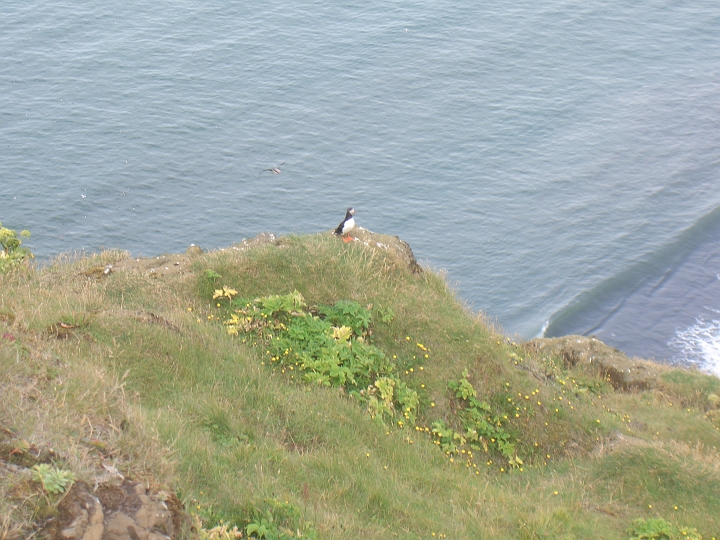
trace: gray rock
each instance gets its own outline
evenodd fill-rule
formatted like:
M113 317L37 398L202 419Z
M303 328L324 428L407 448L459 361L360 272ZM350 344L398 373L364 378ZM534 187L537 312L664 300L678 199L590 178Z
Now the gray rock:
M163 494L156 494L148 492L143 484L123 480L119 485L102 485L93 493L88 485L82 482L76 482L59 506L59 518L46 529L47 537L65 540L171 540L177 536L176 525L184 522L186 518L181 505L174 496L170 496L171 509L163 499Z
M232 249L241 251L245 251L268 245L274 245L277 243L277 239L274 234L266 232L262 232L255 237L250 239L244 239L239 243L233 244Z

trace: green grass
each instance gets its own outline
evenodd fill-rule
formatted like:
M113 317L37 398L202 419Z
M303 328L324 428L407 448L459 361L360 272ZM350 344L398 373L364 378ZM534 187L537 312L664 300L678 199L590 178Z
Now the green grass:
M719 380L692 371L666 370L659 388L639 393L620 393L590 372L569 371L555 358L535 358L460 303L441 276L429 271L415 275L384 252L322 236L302 236L247 252L224 250L197 257L189 273L158 278L128 271L97 278L88 270L127 257L119 252L64 259L43 270L22 268L0 277L0 333L14 336L0 341L0 448L8 448L21 442L54 448L57 465L90 483L101 473L100 456L127 476L174 488L191 512L198 514L209 527L224 521L243 527L263 514L283 518L321 538L434 538L583 538L628 538L627 530L634 519L660 517L679 526L695 527L706 539L720 537L720 438L712 395L720 392ZM416 426L404 427L370 418L363 403L341 388L305 384L272 367L262 343L250 335L229 336L222 322L229 310L211 297L223 285L239 291L237 297L251 299L298 290L310 307L348 299L369 308L374 319L368 339L396 363L398 377L421 396ZM446 456L425 430L439 420L461 432L458 410L464 406L447 385L462 378L465 369L478 397L499 414L523 461L522 472L494 449ZM32 529L40 498L21 489L30 472L0 465L0 539L19 538ZM72 327L61 336L56 329L60 322Z

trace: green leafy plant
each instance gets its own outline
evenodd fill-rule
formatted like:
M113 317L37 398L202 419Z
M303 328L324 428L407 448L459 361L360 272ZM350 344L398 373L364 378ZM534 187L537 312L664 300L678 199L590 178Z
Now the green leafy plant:
M667 540L677 540L681 539L696 540L702 540L702 537L695 528L681 527L668 522L662 518L656 518L644 519L640 518L633 521L627 531L629 535L629 540L644 540L648 539Z
M57 494L65 492L71 486L75 479L74 474L68 470L62 470L44 463L34 465L32 469L32 480L41 484L44 490L51 494Z
M351 327L356 336L362 336L366 334L369 328L372 319L371 312L356 302L341 300L331 306L318 306L318 312L323 318L335 326L344 326Z
M230 313L224 324L231 335L252 332L266 344L266 353L276 370L309 383L345 388L355 398L366 403L371 416L382 421L399 421L401 426L407 423L414 424L420 400L416 391L400 380L396 364L381 350L369 342L369 331L372 321L371 311L355 302L341 301L331 306L323 305L308 310L304 299L298 291L283 295L273 295L239 303L239 308Z
M250 513L250 519L245 529L249 538L263 538L267 540L287 540L297 538L303 538L311 540L317 539L318 536L311 523L304 521L298 508L291 504L281 502L275 499L266 499L262 508L253 508Z
M469 374L467 370L464 370L462 374L462 379L455 381L449 381L448 386L455 394L456 397L466 400L476 397L476 391L467 379Z
M211 269L207 269L205 272L205 277L213 282L215 282L222 277L220 274Z
M467 453L465 446L472 450L487 452L492 448L506 458L509 466L515 468L519 468L523 465L523 461L516 453L515 444L511 435L505 430L506 416L493 413L493 408L485 401L478 400L476 390L468 379L469 372L464 370L461 379L448 381L448 388L463 402L464 407L458 411L458 419L462 428L462 432L456 432L441 421L437 421L432 424L432 434L436 443L448 454Z
M393 310L389 307L381 308L383 307L377 307L376 311L378 316L378 320L379 320L383 323L388 323L392 322L395 318L395 314Z
M237 433L233 430L225 416L221 412L213 414L202 424L209 434L214 442L221 446L228 447L249 442L249 437L242 433Z
M18 238L16 231L3 227L0 222L0 247L3 247L0 251L0 272L5 272L16 266L25 260L30 259L34 257L29 249L21 247L23 241ZM20 236L25 237L30 237L29 231L24 230L20 232Z
M331 306L323 305L309 309L300 293L295 291L285 295L275 295L239 302L239 308L232 311L224 322L230 335L252 332L263 343L273 369L289 377L310 383L344 388L351 395L365 404L371 417L385 424L391 423L401 427L415 426L421 399L417 391L400 378L397 365L381 350L370 343L371 311L355 302L341 301ZM457 412L457 423L461 428L458 432L441 421L434 422L431 430L424 428L447 455L462 454L472 460L472 451L496 451L506 459L509 468L522 468L523 460L517 455L514 440L505 429L508 415L496 414L488 403L477 399L477 391L470 382L466 369L460 379L448 381L448 387L463 406ZM224 288L215 292L215 298L229 297ZM255 534L263 534L265 524L259 520ZM425 351L429 350L418 342L418 347Z

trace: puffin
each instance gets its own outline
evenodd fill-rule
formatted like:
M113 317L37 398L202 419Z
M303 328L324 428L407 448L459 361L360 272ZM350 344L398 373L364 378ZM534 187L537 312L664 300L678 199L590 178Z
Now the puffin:
M351 230L355 227L355 221L353 216L355 212L354 208L351 207L347 209L345 218L344 219L335 230L334 233L339 236L342 236L345 243L349 242L354 239L349 235Z

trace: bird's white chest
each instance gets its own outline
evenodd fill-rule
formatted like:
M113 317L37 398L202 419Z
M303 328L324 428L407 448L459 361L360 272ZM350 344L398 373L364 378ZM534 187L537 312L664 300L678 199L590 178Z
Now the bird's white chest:
M355 226L355 221L353 217L352 217L343 223L342 234L346 234L352 230Z

